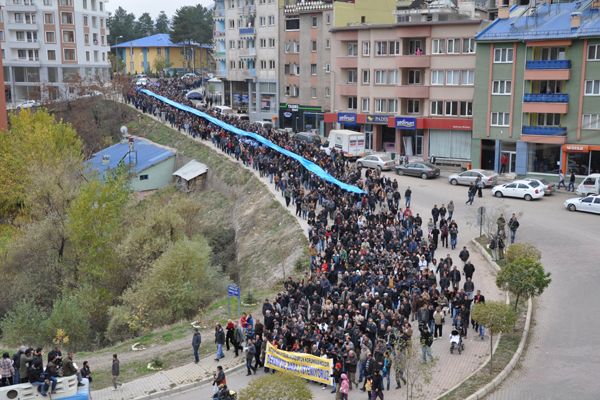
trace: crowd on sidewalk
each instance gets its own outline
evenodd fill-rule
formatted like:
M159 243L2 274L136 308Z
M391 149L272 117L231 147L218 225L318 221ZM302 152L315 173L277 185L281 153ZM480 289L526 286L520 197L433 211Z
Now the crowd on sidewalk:
M399 389L404 381L404 368L397 355L418 339L424 363L432 359L431 348L434 339L443 337L446 320L466 338L470 324L483 337L485 330L470 319L470 310L473 303L486 301L474 282L475 269L466 246L461 249L456 260L449 253L458 248L460 226L454 217L454 203L433 205L430 216L422 216L411 209L412 189L400 189L397 181L370 170L364 174L333 151L329 157L315 145L298 142L285 134L227 116L221 118L237 127L259 133L280 146L311 160L340 180L360 187L365 193L360 195L345 192L336 186L325 183L304 169L299 163L247 139L236 136L196 116L169 106L131 87L125 94L126 101L142 111L162 119L173 127L194 137L207 140L269 179L283 197L287 206L294 205L297 216L307 220L309 228L310 271L301 280L287 279L283 290L273 299L265 299L260 319L246 314L237 321L230 321L225 328L219 325L215 328L216 360L226 357L222 347L238 352L245 347L248 375L264 366L266 341L283 350L302 352L334 359L334 391L340 399L357 385L374 399L381 398L393 379ZM161 80L151 90L180 103L190 105L183 90L171 81Z

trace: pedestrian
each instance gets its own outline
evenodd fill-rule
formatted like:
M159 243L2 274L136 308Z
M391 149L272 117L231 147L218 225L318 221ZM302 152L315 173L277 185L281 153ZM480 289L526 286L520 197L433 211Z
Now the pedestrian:
M464 262L462 263L466 263L470 256L470 254L465 245L459 254L459 258Z
M10 356L9 352L4 352L0 361L1 386L8 386L13 385L13 378L15 374L15 369L13 365L13 361Z
M194 331L192 341L192 345L195 363L198 364L200 359L199 354L199 350L201 343L201 335L198 328L195 328Z
M388 391L390 390L391 372L393 361L389 350L384 353L384 357L382 371L382 378L385 378L386 387Z
M340 399L343 400L348 400L348 398L350 387L350 382L348 377L344 372L341 376L340 391Z
M482 198L482 191L485 185L485 184L480 176L476 179L476 183L475 185L477 189L477 196L480 198Z
M383 378L380 373L381 372L377 369L376 369L372 377L371 390L371 400L375 400L378 398L382 400L384 400L383 385Z
M509 230L511 235L510 240L511 240L511 244L515 242L516 232L520 225L517 218L515 213L513 213L511 218L508 223Z
M117 354L113 354L111 373L112 373L112 377L113 391L116 391L119 386L122 386L122 383L119 383L118 380L120 373L120 362L118 358Z
M224 354L223 351L223 346L225 342L225 334L221 324L216 324L215 331L215 343L217 347L217 349L215 361L218 361L226 356Z
M228 320L227 324L226 325L226 348L228 352L230 349L230 343L233 347L234 339L234 328L235 328L234 324L232 320Z
M437 206L437 204L435 204L431 211L432 219L433 217L433 222L434 226L437 226L437 224L440 214L440 212Z
M442 337L443 333L443 331L444 315L442 311L441 306L437 306L436 309L433 314L434 326L434 339L436 339Z
M506 222L504 216L501 214L498 218L496 222L497 224L497 232L498 236L503 237L503 239L506 235L505 229L506 225Z
M500 174L503 174L507 172L507 168L509 160L508 155L507 157L506 153L503 153L501 156L500 162L501 166L500 170Z
M463 271L465 275L466 278L468 278L472 279L475 271L475 267L474 266L471 262L467 261L463 267Z
M213 380L212 384L213 388L213 392L215 392L216 393L221 385L226 385L226 378L225 374L221 365L219 365L218 367L217 365L217 369L213 374Z
M571 171L568 188L567 187L567 191L574 192L575 188L575 183L576 179L575 175L574 170L571 170Z
M559 180L558 184L557 189L560 189L561 187L561 186L565 188L567 187L565 184L565 177L563 173L559 169Z
M448 215L448 220L452 220L454 212L454 203L452 199L451 202L450 200L447 207Z
M472 205L474 200L475 194L477 189L472 181L468 189L468 199L465 204L467 204Z
M458 227L455 223L451 223L450 226L449 230L451 249L453 250L456 248L457 244Z
M235 357L238 357L239 353L239 351L243 349L243 345L245 338L244 332L242 327L239 322L235 322L234 325L234 339L233 344L235 353Z
M82 375L76 366L73 360L74 356L73 352L68 352L67 357L64 361L62 368L63 376L77 376L78 386L85 386L82 382Z
M88 361L84 361L81 370L81 375L83 379L87 379L88 380L88 384L91 384L92 383L92 379L91 370L89 366L89 362Z
M246 360L247 376L252 375L252 371L256 375L257 367L252 365L252 361L254 360L256 354L256 350L255 345L253 339L248 339L247 341L246 354Z
M422 354L423 363L427 363L427 356L433 362L433 358L431 352L431 347L433 343L433 339L431 334L429 331L427 326L424 326L421 330L420 342Z
M410 208L412 192L409 185L406 190L404 195L405 197L405 208Z

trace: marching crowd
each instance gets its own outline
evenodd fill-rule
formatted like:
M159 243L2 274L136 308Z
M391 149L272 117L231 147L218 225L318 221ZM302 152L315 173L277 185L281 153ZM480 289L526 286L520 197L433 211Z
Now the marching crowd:
M283 350L302 352L333 359L333 390L338 398L347 398L348 391L356 387L369 392L369 398L384 398L384 389L390 390L392 378L398 389L405 381L404 373L407 350L417 340L424 363L432 359L431 347L434 340L443 336L446 319L466 338L470 326L483 338L485 329L470 319L471 304L486 301L474 283L475 267L465 246L455 258L450 255L451 250L458 249L459 224L454 217L454 202L432 206L431 216L422 216L411 209L411 188L401 189L397 181L370 170L364 174L333 151L329 157L315 145L298 142L286 134L228 116L219 116L222 120L243 129L261 134L273 142L314 162L340 180L360 187L365 194L352 194L321 180L303 168L299 163L248 139L238 137L196 116L164 104L132 87L124 93L126 101L142 111L170 123L172 127L213 144L269 179L283 197L287 206L293 206L297 216L306 220L309 226L310 271L300 281L289 278L276 298L263 302L261 319L245 314L237 321L229 321L225 327L215 326L216 360L225 357L223 346L237 353L244 346L248 375L264 366L266 341ZM183 88L176 81L160 80L151 90L174 101L189 105Z

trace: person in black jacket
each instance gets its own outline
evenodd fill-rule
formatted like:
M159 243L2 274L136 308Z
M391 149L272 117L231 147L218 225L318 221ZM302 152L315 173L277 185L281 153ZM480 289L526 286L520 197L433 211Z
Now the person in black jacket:
M475 269L474 265L470 262L466 262L463 268L463 272L464 272L466 278L471 278L472 280Z
M372 375L372 380L371 399L374 400L378 398L382 400L384 400L383 389L383 379L381 375L379 370L375 370L373 376Z
M201 343L201 335L198 329L196 328L195 327L192 340L192 344L194 357L196 365L198 363L200 359L199 354L199 350Z
M223 352L223 346L225 343L225 334L221 324L217 324L215 328L215 342L217 346L217 351L215 361L219 361L220 359L225 357L224 353Z

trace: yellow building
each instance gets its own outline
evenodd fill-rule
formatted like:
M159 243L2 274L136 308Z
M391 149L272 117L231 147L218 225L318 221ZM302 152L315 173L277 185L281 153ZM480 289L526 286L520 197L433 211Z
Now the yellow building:
M335 28L359 24L392 24L396 23L396 17L395 13L397 0L355 0L351 1L343 0L334 1L334 11L333 24Z
M124 71L119 71L130 74L147 73L157 73L165 69L179 72L191 70L205 70L210 69L212 64L211 45L192 43L173 43L170 39L169 34L156 34L154 35L117 44L112 47L121 63L121 69L124 64Z

